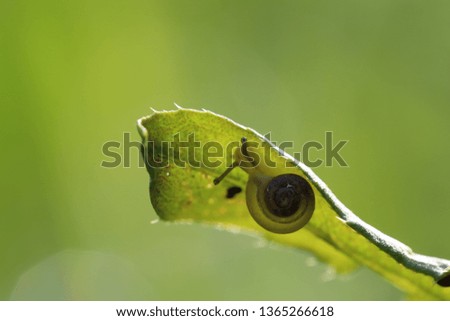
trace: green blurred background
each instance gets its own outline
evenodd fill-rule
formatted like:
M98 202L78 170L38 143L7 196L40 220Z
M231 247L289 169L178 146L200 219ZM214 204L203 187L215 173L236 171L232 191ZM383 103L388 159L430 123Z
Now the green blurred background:
M350 167L321 167L314 169L348 207L370 224L408 244L419 253L449 258L450 164L450 108L450 1L151 1L0 1L0 56L1 142L0 299L145 300L211 299L218 300L395 300L403 298L401 292L365 268L347 276L335 276L323 264L316 264L308 253L261 244L252 238L203 227L149 223L157 218L149 202L147 172L137 166L138 150L133 150L131 168L102 169L102 145L109 140L120 141L124 132L131 132L132 140L140 140L135 127L137 118L150 113L149 107L173 109L173 101L185 107L207 108L264 133L271 131L273 140L293 140L299 149L306 140L324 141L324 131L333 131L336 139L351 140L341 153Z

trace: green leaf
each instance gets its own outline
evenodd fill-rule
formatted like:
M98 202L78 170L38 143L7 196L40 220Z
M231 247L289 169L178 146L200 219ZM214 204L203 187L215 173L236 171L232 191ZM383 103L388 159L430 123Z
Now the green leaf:
M255 234L281 244L298 248L311 252L319 259L334 267L338 272L348 273L360 265L365 265L386 278L403 291L412 299L450 299L450 261L416 254L407 246L375 229L361 220L340 202L321 179L302 163L285 154L254 130L238 124L227 118L208 111L202 111L178 108L178 110L157 112L138 121L138 129L143 139L143 152L150 175L150 196L153 207L162 220L178 222L194 222L206 224L236 232ZM204 145L210 146L209 152L213 154L217 147L232 146L239 150L239 143L242 137L261 146L254 151L261 157L265 157L264 152L268 152L275 166L264 169L268 176L275 177L282 174L291 173L305 178L312 187L315 199L315 208L311 219L304 227L294 233L282 234L270 232L256 223L250 214L245 198L255 198L246 187L252 170L233 169L218 186L213 183L236 159L236 153L230 150L208 160ZM219 161L221 166L210 166L213 161Z

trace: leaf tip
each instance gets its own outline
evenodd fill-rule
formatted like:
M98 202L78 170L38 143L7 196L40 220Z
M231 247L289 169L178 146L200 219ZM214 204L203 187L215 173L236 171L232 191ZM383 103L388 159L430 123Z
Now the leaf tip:
M443 287L450 287L450 273L446 275L437 281L437 284Z
M137 127L139 134L140 135L142 139L146 140L148 136L148 132L144 124L144 122L151 116L146 116L139 118L137 121Z

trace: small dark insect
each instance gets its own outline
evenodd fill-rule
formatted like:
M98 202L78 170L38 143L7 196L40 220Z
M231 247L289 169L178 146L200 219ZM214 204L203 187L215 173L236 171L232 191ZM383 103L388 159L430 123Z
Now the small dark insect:
M237 186L233 186L229 188L228 188L226 196L226 198L230 199L234 197L234 196L242 191L242 188L241 188Z

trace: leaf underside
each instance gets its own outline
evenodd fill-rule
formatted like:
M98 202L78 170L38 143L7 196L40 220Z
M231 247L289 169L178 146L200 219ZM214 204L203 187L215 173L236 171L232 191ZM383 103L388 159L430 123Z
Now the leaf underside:
M224 147L245 137L250 141L266 144L271 144L264 137L252 129L240 125L227 118L208 111L201 111L181 108L177 110L157 112L138 121L138 129L143 139L144 157L147 161L150 178L150 196L153 207L160 218L167 221L202 223L229 230L256 235L280 244L305 250L313 254L320 260L332 266L337 272L346 273L350 272L360 265L365 265L381 275L403 291L411 299L436 300L450 300L450 287L443 286L449 282L450 261L421 255L413 253L410 248L382 233L362 221L341 203L321 180L306 166L280 151L274 146L270 147L271 159L275 159L277 165L273 172L274 176L285 173L286 161L295 165L288 171L302 176L309 181L313 188L316 200L315 211L309 223L298 231L288 234L278 234L270 232L259 226L252 218L246 206L246 186L249 174L240 169L232 170L219 185L214 185L213 180L222 174L233 161L231 154L214 158L222 163L220 167L207 166L200 147L190 156L187 148L180 148L176 155L168 152L168 147L177 133L179 141L189 141L189 135L195 134L195 142L200 142L201 146L208 142L216 142ZM184 166L180 166L180 160L196 159L199 164L190 164L186 161ZM148 160L156 160L155 164Z

